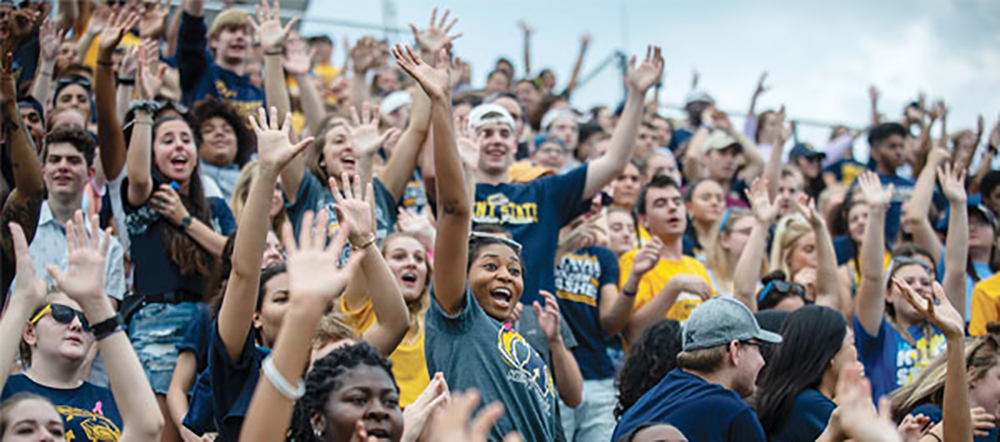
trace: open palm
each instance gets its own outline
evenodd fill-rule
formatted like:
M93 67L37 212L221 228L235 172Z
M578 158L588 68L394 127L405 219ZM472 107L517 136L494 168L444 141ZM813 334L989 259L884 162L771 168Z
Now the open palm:
M134 27L139 20L139 16L134 9L127 8L122 10L114 11L108 19L107 23L100 35L99 48L102 52L114 50L118 45L124 36L124 34Z
M423 51L430 54L435 54L442 49L450 46L453 40L460 38L464 34L460 34L447 35L457 23L459 18L455 18L449 23L447 20L451 11L446 9L439 22L436 20L437 12L436 6L433 10L428 28L421 31L412 23L409 25L414 35L415 40L419 48Z
M289 291L304 300L328 302L341 292L347 281L356 271L364 251L355 251L342 269L337 266L351 226L343 224L337 236L327 246L327 237L329 216L326 211L321 211L319 217L314 217L312 212L304 213L298 241L295 240L290 223L285 223L283 234L286 249L288 256L286 265L289 276Z
M68 262L65 272L53 265L49 265L47 269L64 293L82 304L82 300L98 298L104 295L104 270L109 238L108 232L101 232L96 214L91 218L90 223L92 229L89 236L84 227L84 221L82 212L77 210L73 220L67 222L66 228L67 240Z
M313 137L306 138L295 144L290 143L290 129L291 113L287 113L284 119L284 124L279 128L277 122L277 108L272 106L270 110L270 120L266 117L264 108L258 109L258 118L249 117L251 128L255 131L258 147L258 155L262 166L275 168L279 170L313 141Z
M946 198L950 201L960 203L966 201L967 197L966 190L964 185L965 179L965 172L954 168L948 162L943 165L938 167L937 174L942 190Z
M433 100L442 100L450 95L450 61L445 50L441 49L438 53L438 67L433 67L423 61L408 45L404 47L396 45L392 51L397 60L397 64L420 84L425 93Z
M336 207L339 212L341 223L346 223L351 226L352 240L363 241L364 236L374 233L373 212L374 212L373 191L372 183L368 183L363 195L362 192L361 176L355 175L352 180L350 175L343 173L341 181L344 185L342 193L335 179L331 178L329 182L331 189L336 201Z
M367 155L372 154L387 140L389 133L387 132L380 135L378 127L379 119L379 109L377 105L371 106L367 102L362 105L362 113L359 115L356 108L351 107L351 119L347 129L351 135L354 151L360 155Z
M752 211L756 219L761 223L768 224L773 221L777 214L777 208L772 204L767 190L768 180L760 178L755 178L751 185L750 189L745 191L747 198L751 205Z
M660 46L648 46L645 60L636 68L636 59L634 55L630 61L628 72L627 81L630 88L634 88L638 93L645 93L651 87L661 79L664 65Z
M887 207L891 203L894 185L890 184L888 187L883 187L879 179L878 175L873 172L869 171L861 175L857 178L861 193L869 206L883 208Z
M268 4L267 0L262 0L260 5L256 6L256 20L251 18L251 25L259 37L261 44L266 51L276 50L280 48L291 31L299 19L293 18L284 26L281 25L280 18L280 4L278 0L274 0L273 6Z

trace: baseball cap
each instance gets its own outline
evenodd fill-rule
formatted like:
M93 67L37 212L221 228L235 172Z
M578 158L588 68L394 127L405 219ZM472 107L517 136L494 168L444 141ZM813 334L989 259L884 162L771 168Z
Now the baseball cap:
M816 151L810 143L796 143L789 153L789 158L794 158L803 157L809 159L821 158L821 159L826 157L826 152Z
M750 309L735 299L723 297L717 297L704 302L693 310L682 330L682 351L690 351L715 347L734 341L743 341L754 339L768 343L778 344L782 342L782 336L762 329Z
M469 115L468 120L468 129L473 132L488 124L501 124L509 126L511 130L515 130L516 124L513 118L507 110L501 106L494 104L483 104L474 108Z
M742 145L733 137L720 130L714 130L709 135L702 147L703 153L707 153L713 150L722 150L734 145L738 146L742 151Z
M685 99L685 106L689 105L696 102L705 102L711 104L715 104L714 100L706 91L700 90L695 89L688 93Z
M396 91L389 94L382 99L379 107L380 113L384 116L388 116L388 115L404 106L411 104L412 98L409 92L405 90L399 90L401 91Z
M967 212L970 216L974 214L978 214L983 218L996 230L998 226L998 220L995 214L988 207L981 203L981 199L975 195L971 197L967 203ZM934 228L939 231L947 231L950 219L950 207L943 217L940 218Z

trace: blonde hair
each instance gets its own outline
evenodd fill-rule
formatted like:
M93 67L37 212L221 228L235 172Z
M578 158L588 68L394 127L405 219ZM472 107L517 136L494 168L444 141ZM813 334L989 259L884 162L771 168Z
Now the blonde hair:
M245 208L252 182L257 172L258 164L256 160L251 160L244 165L234 187L230 202L230 206L235 220L239 222L242 212ZM280 234L282 226L287 219L285 210L283 207L273 221L271 227L273 231Z
M739 220L753 215L749 210L738 208L733 208L728 210L723 220L724 224L712 243L708 245L707 250L706 265L718 281L727 284L732 282L738 258L734 260L730 258L729 254L722 245L722 237L728 235L732 235L732 228ZM763 267L763 261L760 266Z
M425 317L426 312L430 306L430 298L429 291L433 274L433 267L429 256L424 262L426 272L425 283L417 302L407 303L407 307L411 325L404 339L404 342L412 342L424 333ZM423 244L416 235L408 232L396 232L387 236L382 242L380 251L385 257L388 245L396 239L405 238L409 238Z
M313 348L320 348L328 344L346 339L357 341L361 340L357 332L338 315L335 313L329 313L322 317L313 336Z
M794 214L785 217L779 220L775 233L769 260L769 272L773 272L777 270L783 271L788 278L792 278L793 275L789 268L787 261L793 250L796 242L805 235L812 232L812 228L803 216L798 214Z

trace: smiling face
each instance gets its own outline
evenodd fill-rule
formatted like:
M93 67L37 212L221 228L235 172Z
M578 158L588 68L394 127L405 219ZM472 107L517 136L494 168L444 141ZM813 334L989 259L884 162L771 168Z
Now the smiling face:
M683 235L687 227L686 212L682 196L676 187L670 186L659 188L649 188L645 195L645 201L639 202L645 205L645 214L640 214L640 220L652 236L656 236L666 241Z
M237 138L235 130L223 117L213 116L202 122L199 128L203 142L199 148L199 156L207 162L214 165L222 167L232 164L235 160L237 152Z
M31 348L31 358L33 367L36 363L69 364L78 364L83 363L94 343L94 336L89 332L85 332L79 317L75 316L69 324L64 324L55 320L51 313L47 313L34 324L30 324L25 327L22 337ZM82 311L80 305L63 293L54 293L45 298L49 304L59 304L78 311Z
M512 248L503 244L491 244L480 247L468 271L469 286L478 303L488 315L499 321L507 320L514 306L518 303L523 291L523 272L522 263L519 257Z
M339 177L345 172L350 173L354 173L356 169L357 159L353 150L352 138L346 127L343 124L334 126L327 131L324 137L322 151L324 168L329 177Z
M978 373L973 374L977 376L970 377L970 401L973 407L984 407L987 413L995 415L1000 411L1000 364L995 364L982 374Z
M19 106L18 108L21 119L35 144L36 148L41 149L45 134L45 123L40 113L35 108L27 106Z
M155 164L161 173L168 179L182 183L188 182L194 171L198 160L195 143L195 138L189 125L182 120L170 120L159 124L154 135L153 150Z
M82 86L78 84L72 84L66 86L60 90L59 95L54 100L54 107L56 110L65 109L74 109L78 111L89 121L91 110L90 96L87 90Z
M382 441L399 442L403 431L403 417L399 402L399 392L388 373L383 368L366 365L358 365L345 371L336 378L340 385L330 395L325 406L326 438L327 442L346 442L354 440L357 422L363 423L369 437Z
M217 35L210 39L209 45L211 49L215 51L217 61L223 61L223 64L230 65L244 62L248 55L251 47L251 38L249 26L227 26L219 31Z
M476 130L480 151L478 165L479 170L487 175L501 175L505 174L514 160L516 149L516 140L512 128L503 124L490 123L484 125Z
M43 178L50 197L59 198L78 198L82 196L84 188L93 174L92 168L87 165L84 155L72 144L68 142L58 142L47 145L47 152L43 169Z
M898 269L893 272L892 276L903 279L921 297L932 293L932 285L934 280L931 274L922 266L918 264L905 264L899 265ZM905 295L896 288L894 284L887 290L886 297L886 301L892 304L895 312L896 318L900 318L911 323L922 321L923 316L905 299Z
M694 220L700 223L715 223L721 220L725 210L725 199L722 187L717 182L709 180L704 180L697 184L691 195L691 201L687 203L687 209Z
M65 441L65 430L62 418L58 411L47 401L35 398L22 399L5 410L3 418L4 428L0 429L0 434L3 434L2 442L60 442Z
M635 205L638 195L641 189L641 175L638 167L631 163L627 163L623 172L612 181L612 195L616 206L630 209Z
M625 211L616 210L608 213L609 236L610 248L619 256L635 248L636 244L635 239L635 225L631 216Z
M416 239L408 236L396 236L385 244L384 253L387 264L392 271L402 292L404 300L408 304L418 301L427 290L428 265L426 248Z

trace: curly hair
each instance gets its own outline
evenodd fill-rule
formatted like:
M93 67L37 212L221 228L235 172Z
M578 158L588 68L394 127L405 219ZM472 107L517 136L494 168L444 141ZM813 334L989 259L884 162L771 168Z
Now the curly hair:
M292 440L299 442L324 442L313 431L311 420L312 416L318 413L325 415L326 404L332 392L338 389L341 384L341 376L351 369L360 366L366 366L383 369L391 379L397 391L399 390L392 372L392 363L385 357L380 354L370 345L366 343L361 343L340 348L317 361L306 376L305 381L306 392L304 396L296 402L292 424L290 431Z
M198 132L201 133L201 125L213 117L218 117L222 119L232 128L236 138L237 150L233 162L241 168L251 159L256 150L256 135L248 129L246 121L231 104L214 97L207 97L196 103L191 113L198 126Z
M663 320L651 327L631 350L624 364L615 381L615 386L617 390L617 404L614 412L616 419L620 419L646 392L658 383L663 377L677 366L676 356L681 350L681 327L679 321L669 320Z

